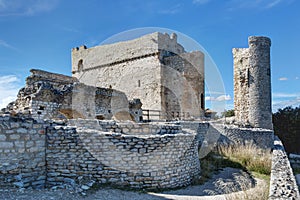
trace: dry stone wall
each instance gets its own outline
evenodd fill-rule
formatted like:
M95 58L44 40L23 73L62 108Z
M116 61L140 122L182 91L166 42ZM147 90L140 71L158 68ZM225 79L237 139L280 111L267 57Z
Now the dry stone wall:
M20 188L25 187L40 188L44 187L46 179L45 143L46 139L45 138L46 128L47 124L38 122L32 119L26 118L19 118L8 116L0 116L0 187L18 187Z
M148 124L118 123L114 121L82 120L70 120L68 125L61 121L39 122L31 118L12 117L3 115L0 120L0 187L39 188L57 186L63 184L74 185L81 177L90 179L98 183L109 183L115 185L138 188L174 188L189 185L193 179L200 176L200 162L198 158L198 144L195 133L189 133L181 130L180 126L172 124Z
M89 176L101 183L112 183L116 185L140 188L173 188L187 185L191 183L194 178L199 176L200 170L200 166L197 149L198 145L194 134L175 133L169 134L170 130L167 126L163 130L156 127L152 128L159 130L159 134L139 135L137 130L141 130L140 127L131 127L130 131L138 133L132 134L98 131L94 129L76 129L69 126L52 126L47 133L47 152L46 156L47 164L47 184L54 185L67 182L71 179L80 176ZM121 132L125 129L129 130L130 126L120 126L120 129L113 123L107 122L106 124L102 123L102 129L112 130L112 128Z

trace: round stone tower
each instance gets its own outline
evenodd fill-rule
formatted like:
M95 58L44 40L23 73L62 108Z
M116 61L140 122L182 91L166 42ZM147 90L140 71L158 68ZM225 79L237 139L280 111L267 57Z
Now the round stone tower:
M268 37L255 36L251 36L248 38L249 46L249 68L248 72L249 88L249 115L248 119L251 126L256 127L268 129L273 129L272 121L271 98L271 93L270 60L270 51L271 41Z

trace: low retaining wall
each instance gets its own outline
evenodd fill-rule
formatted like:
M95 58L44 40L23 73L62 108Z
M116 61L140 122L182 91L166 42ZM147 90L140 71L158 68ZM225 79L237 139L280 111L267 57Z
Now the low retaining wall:
M270 200L281 199L300 199L299 191L296 182L293 172L286 153L282 143L278 137L276 135L274 142L274 146L272 158L272 163L271 176L270 185L269 198Z
M174 134L182 132L182 126L170 123L171 124L163 123L134 123L130 121L126 122L117 122L113 120L104 120L98 121L100 120L81 119L78 119L74 120L69 120L69 125L79 127L97 130L100 130L106 132L111 132L120 133L128 135L139 135L141 136L157 134Z
M214 129L219 132L222 136L220 136L220 138L218 142L232 142L238 144L252 143L258 147L260 148L267 149L271 149L273 148L274 138L274 133L272 130L257 128L240 128L233 125L224 125L220 124L210 123L209 129Z

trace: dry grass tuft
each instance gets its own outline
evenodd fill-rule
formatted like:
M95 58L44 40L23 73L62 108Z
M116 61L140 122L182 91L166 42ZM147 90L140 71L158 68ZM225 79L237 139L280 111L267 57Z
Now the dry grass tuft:
M222 155L230 160L234 161L239 163L248 170L252 172L256 172L261 174L270 175L271 171L271 163L272 155L270 151L271 150L265 150L257 148L256 146L251 143L244 145L227 145L219 146L218 148L218 152Z

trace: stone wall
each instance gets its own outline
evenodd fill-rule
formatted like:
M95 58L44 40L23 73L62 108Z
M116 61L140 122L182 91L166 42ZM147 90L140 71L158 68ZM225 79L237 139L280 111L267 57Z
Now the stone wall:
M204 106L205 108L204 93L204 68L201 66L204 66L204 53L197 51L196 52L184 53L176 55L166 56L162 58L162 63L163 63L161 72L162 76L162 106L163 110L167 115L167 119L184 119L199 118L199 116L203 116Z
M185 52L184 51L183 47L177 43L177 38L176 34L172 34L171 36L157 32L145 35L136 39L98 46L87 48L83 46L72 49L72 72L77 78L77 74L81 71L86 71L91 70L95 68L110 66L117 64L126 64L126 62L140 59L144 57L151 56L158 53L160 49L178 54ZM82 65L82 69L80 69L80 62Z
M142 112L141 108L142 104L139 99L134 99L129 101L124 93L110 88L102 88L86 85L80 82L75 78L54 73L47 72L40 70L31 70L31 75L26 80L26 86L19 91L17 99L7 107L7 111L11 113L19 113L26 114L32 118L41 120L46 119L74 119L72 118L103 119L131 120L142 121Z
M98 121L100 120L81 119L77 119L75 120L69 120L68 123L71 126L82 128L92 129L107 132L111 132L124 134L128 135L145 136L160 134L158 135L169 134L174 134L181 133L183 128L179 125L168 123L161 122L161 123L157 122L147 123L141 123L121 122L117 122L113 120L104 120Z
M160 63L157 55L156 55L141 58L139 59L128 61L124 64L125 63L117 63L113 65L105 67L101 67L86 71L81 73L78 78L82 83L93 86L104 88L110 88L121 91L125 93L128 99L132 99L139 98L143 104L142 108L145 109L157 110L161 110L161 103L160 94L162 93L161 84L161 74Z
M199 142L199 145L203 147L205 145L209 146L209 152L216 146L223 143L242 145L251 143L259 148L266 149L272 149L273 147L274 136L274 132L268 129L252 128L241 128L235 125L223 124L219 122L204 122L180 121L175 124L182 126L182 129L197 133L197 138Z
M234 103L235 119L239 122L248 122L249 108L249 75L248 69L249 67L249 50L246 48L234 48L233 51L234 73Z
M44 187L46 179L45 141L45 132L46 124L40 123L32 119L26 118L17 118L9 116L0 116L0 187L25 187L40 188Z
M47 136L47 152L46 156L47 164L47 184L51 186L70 182L70 179L76 180L77 176L88 176L100 183L110 183L121 186L127 186L139 188L172 188L189 185L194 178L199 176L200 170L200 166L197 149L198 145L194 134L181 133L177 130L170 131L170 127L165 127L163 130L157 126L146 125L147 127L140 126L138 127L122 124L118 128L115 123L107 122L101 122L102 129L115 132L106 132L93 129L80 128L76 129L69 126L53 126L48 129ZM148 134L139 134L145 130L150 131ZM154 134L149 130L156 130L160 134ZM125 129L130 132L126 133Z
M299 191L296 182L290 163L288 159L287 153L286 153L282 143L278 137L275 137L274 143L274 147L272 157L272 165L271 176L270 185L269 198L270 200L281 199L300 199Z
M20 117L0 116L0 187L26 187L39 188L57 186L63 184L75 184L80 177L87 178L98 183L108 183L121 186L140 188L174 188L188 185L200 175L200 165L198 157L198 144L195 133L190 133L181 130L180 126L172 124L150 124L118 123L114 121L82 120L70 120L67 126L63 121L39 123L33 119Z
M256 146L263 149L273 149L274 133L273 131L268 129L254 128L241 128L234 125L226 125L211 123L209 128L217 130L221 135L218 142L229 142L237 144L242 144L242 145L251 143Z

